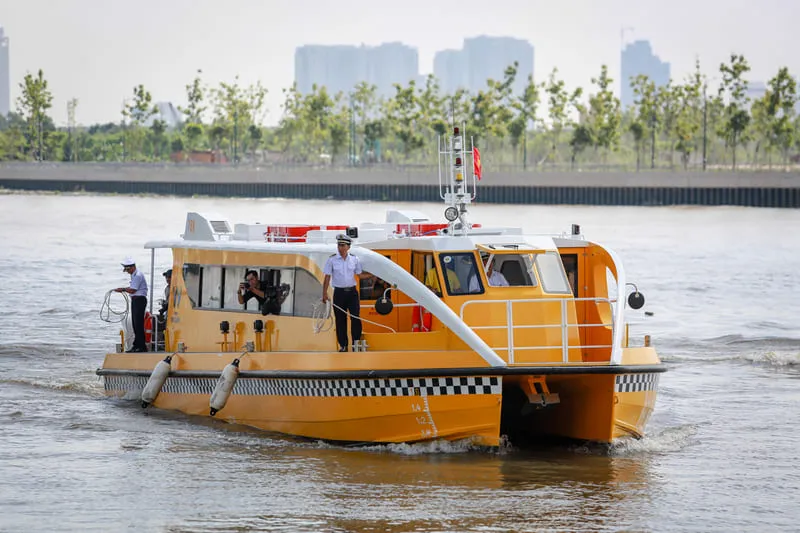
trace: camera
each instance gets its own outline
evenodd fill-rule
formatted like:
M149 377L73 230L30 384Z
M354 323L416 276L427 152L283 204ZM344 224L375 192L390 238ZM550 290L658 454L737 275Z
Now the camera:
M278 315L280 314L282 305L290 291L289 285L284 283L278 286L271 284L264 286L264 295L265 297L261 309L263 315L273 314Z

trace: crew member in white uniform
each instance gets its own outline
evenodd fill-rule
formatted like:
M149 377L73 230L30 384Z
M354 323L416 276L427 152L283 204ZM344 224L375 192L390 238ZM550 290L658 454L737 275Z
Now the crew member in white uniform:
M349 252L352 241L347 235L339 234L337 238L338 253L328 258L323 269L324 277L322 293L322 302L328 302L328 288L331 283L334 289L333 298L336 333L340 352L347 352L349 344L347 333L347 311L350 315L351 334L353 342L360 340L362 329L360 317L360 303L355 276L362 273L362 268L360 260Z
M131 278L129 287L122 287L114 289L115 292L126 292L130 295L131 307L131 315L134 332L134 340L131 352L147 352L145 337L144 322L147 299L148 286L143 273L137 269L134 260L130 257L126 257L121 264L123 267L123 271L129 273Z
M486 272L489 286L504 286L506 287L510 285L503 274L493 269L494 262L488 263L488 269ZM480 289L478 280L476 276L472 276L470 280L469 289L470 292L476 292ZM489 255L484 258L484 265L485 267L489 259Z

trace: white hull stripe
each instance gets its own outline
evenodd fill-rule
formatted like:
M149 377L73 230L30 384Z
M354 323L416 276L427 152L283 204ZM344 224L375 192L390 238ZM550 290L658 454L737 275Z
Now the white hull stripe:
M239 378L231 392L235 395L323 397L382 397L433 396L501 394L502 390L501 378L496 376L488 377L397 378L385 379L281 379L259 378ZM196 394L211 395L217 382L216 378L190 378L168 377L161 392L177 394ZM143 376L120 376L108 375L104 377L105 391L139 391L143 389L149 377Z
M624 374L615 376L615 392L638 392L656 390L658 389L658 383L660 374L656 373L644 373L640 374Z

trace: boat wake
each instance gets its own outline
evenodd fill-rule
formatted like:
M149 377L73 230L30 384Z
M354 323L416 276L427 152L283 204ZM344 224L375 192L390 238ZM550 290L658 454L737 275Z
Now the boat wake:
M667 428L659 432L647 435L641 439L626 439L617 441L609 446L608 454L615 457L624 457L647 454L671 453L679 451L697 442L695 437L699 426L695 424L686 424L679 426Z
M696 341L685 340L674 344L674 348L670 351L666 350L659 355L665 363L676 362L717 363L732 362L745 363L770 367L783 368L800 366L800 339L788 337L756 337L748 338L741 335L727 335L718 337Z

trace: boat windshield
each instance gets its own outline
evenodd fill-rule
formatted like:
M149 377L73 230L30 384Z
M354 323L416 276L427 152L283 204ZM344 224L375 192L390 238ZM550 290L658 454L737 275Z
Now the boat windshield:
M484 293L483 283L480 276L478 275L477 266L474 253L469 252L462 253L449 253L440 255L440 263L448 294L453 295L481 294Z

